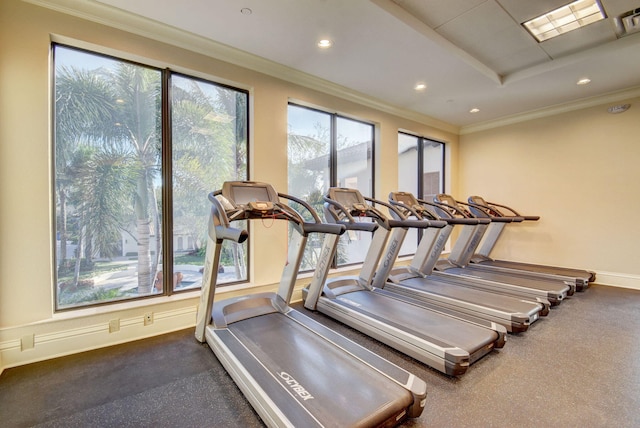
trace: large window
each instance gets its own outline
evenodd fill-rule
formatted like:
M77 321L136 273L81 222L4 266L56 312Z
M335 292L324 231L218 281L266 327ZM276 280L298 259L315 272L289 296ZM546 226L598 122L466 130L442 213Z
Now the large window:
M244 91L172 72L60 45L54 43L54 116L56 279L56 308L62 309L172 293L200 286L204 261L206 224L209 206L207 194L226 180L246 178L248 94ZM231 245L223 256L221 282L246 281L246 250Z
M323 214L323 198L329 187L342 187L357 188L364 196L373 196L373 157L374 125L328 112L290 104L288 110L288 183L289 193L305 200L314 206L322 218ZM371 238L369 233L354 232L344 235L341 239L338 250L337 265L344 265L362 262ZM307 270L315 268L316 255L321 243L319 237L312 237L308 245L302 268Z
M444 191L444 143L405 133L398 133L398 190L410 192L420 199L431 201L435 195ZM407 234L406 238L401 249L401 254L413 254L419 241L420 234L414 231Z

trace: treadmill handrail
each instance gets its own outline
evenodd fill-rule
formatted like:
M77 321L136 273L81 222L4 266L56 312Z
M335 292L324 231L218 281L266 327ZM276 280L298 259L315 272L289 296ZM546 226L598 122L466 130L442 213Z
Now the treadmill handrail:
M509 215L505 214L499 210L495 209L494 211L498 214L502 216L511 216L520 217L526 221L538 221L540 218L540 216L534 215L523 215L518 212L514 209L508 206L501 204L484 200L485 199L481 198L485 203L487 205L480 204L476 201L472 202L473 204L486 207L487 208L492 209L492 207L496 207L503 208L510 211L514 215ZM471 203L473 197L475 196L471 196L468 198Z
M447 223L444 221L433 219L435 220L426 219L421 216L416 215L417 220L412 220L404 214L395 206L393 204L372 198L364 197L364 199L375 204L383 205L389 209L391 213L397 216L396 220L388 219L391 228L397 227L425 229L430 227L435 228L441 228L445 227Z
M216 196L216 195L220 193L212 192L207 195L212 205L211 208L211 215L214 221L209 222L209 236L215 236L219 240L231 240L238 243L243 243L248 237L248 232L245 230L231 227L229 220L226 214L226 211ZM215 227L215 231L210 229Z
M421 199L418 198L417 200L420 204L425 205L427 205L435 208L439 208L439 204L438 204L434 202ZM450 218L452 219L457 218L447 211L443 211L443 212L446 216L444 217L440 216L436 216L442 219L446 219Z
M324 233L341 235L345 230L344 226L324 223L322 221L310 204L303 200L294 196L278 192L276 193L277 197L298 203L311 215L313 221L309 222L305 220L301 213L292 207L278 200L264 201L273 204L263 211L254 209L253 210L250 204L234 205L228 200L230 207L225 208L224 203L220 201L217 197L223 195L223 189L209 193L209 199L217 208L222 213L220 216L223 229L216 229L220 234L216 236L223 236L224 233L229 233L232 239L234 231L230 229L229 222L239 220L261 218L268 218L276 220L288 220L302 234L306 236L310 233ZM246 185L255 184L263 184L255 182L245 181ZM243 242L247 239L244 232L242 241L236 242Z
M407 217L413 216L417 218L423 218L422 209L419 213L415 206L410 206L402 202L391 199L392 191L389 196L389 200L391 204L400 209L404 216Z
M431 221L425 220L412 220L408 219L395 207L388 203L372 198L364 196L358 193L367 203L351 210L347 207L335 200L330 198L328 195L323 197L325 204L325 211L334 221L346 225L347 229L352 230L359 230L373 232L378 228L371 225L377 224L387 230L398 227L409 228L426 228L431 227L442 228L447 224L438 220ZM397 216L398 220L391 219L376 208L374 204L379 204L385 206L394 212ZM357 211L361 215L372 219L377 223L365 223L357 222L351 213ZM346 190L357 192L357 189L337 188L335 189ZM346 220L340 218L341 213ZM339 209L340 213L336 212Z
M303 222L302 227L305 233L323 233L341 235L346 231L346 226L339 224L323 223L316 211L312 208L310 204L303 200L294 196L282 193L278 193L278 196L297 203L304 207L309 212L313 218L314 222Z
M424 219L425 215L428 216L428 220L443 221L445 225L450 224L454 225L459 224L477 225L479 221L475 218L469 218L465 217L463 218L455 217L447 211L441 210L441 211L444 216L439 216L431 210L424 205L426 205L438 208L437 204L424 200L416 198L414 199L419 204L416 206L410 206L402 202L395 200L394 195L400 193L413 195L409 192L390 192L389 197L389 202L400 210L405 210L409 212L417 218ZM405 216L408 216L405 212Z
M443 210L441 211L449 217L440 217L440 219L445 221L449 224L456 225L477 225L479 222L477 218L461 217L456 217L446 211ZM428 201L421 199L416 199L420 204L427 205L435 207L438 207L438 204Z
M324 196L324 201L325 213L329 214L329 217L339 224L344 224L348 230L375 232L382 221L383 224L387 219L374 209L370 207L367 208L366 213L371 209L371 212L375 213L375 217L373 216L369 217L376 219L377 223L367 223L357 222L346 207L336 201ZM336 213L336 208L343 214L346 220L340 218L340 214Z
M204 331L210 320L216 288L218 267L223 240L230 240L240 243L244 242L249 236L246 230L231 227L229 223L239 220L257 220L262 219L285 220L291 224L298 233L293 235L294 242L289 247L288 263L285 265L277 295L288 305L299 267L308 234L314 232L337 235L344 233L345 226L337 224L323 224L318 216L313 214L313 209L307 203L289 195L277 193L269 184L250 181L231 181L223 183L222 189L210 192L208 198L212 204L208 224L208 237L210 245L208 244L201 290L201 302L196 321L196 337L200 342L204 341ZM262 200L239 203L226 197L235 193L226 194L224 189L237 188L250 187L260 187L267 190L268 195ZM312 213L315 222L305 222L301 214L293 208L281 202L280 197L298 202Z
M479 211L486 215L491 221L496 222L508 223L513 222L521 222L523 219L519 217L513 217L497 216L491 215L491 213L486 211L482 206ZM456 204L463 205L469 208L468 212L475 216L479 218L484 218L474 214L471 209L476 207L476 204L466 202L458 200L456 200Z
M481 217L475 216L467 210L460 208L458 205L460 202L456 200L449 195L443 194L439 194L434 196L435 207L439 209L439 212L443 212L448 214L455 218L455 214L460 215L456 218L469 218L476 219L478 223L476 224L486 224L490 223L490 219ZM456 205L451 205L440 201L439 198L444 197L450 198L454 201Z
M470 203L458 202L460 203L469 206L473 211L474 207L476 211L473 214L482 218L489 218L492 222L509 223L516 223L521 222L525 219L523 217L513 216L505 216L500 213L502 215L494 215L497 213L489 207L482 205L474 203Z
M463 210L459 207L442 202L437 198L444 196L450 196L443 194L439 194L434 196L435 207L440 208L441 211L445 212L450 215L455 217L455 213L461 217L470 218L474 217L470 213L465 210ZM454 199L455 203L459 202ZM447 208L449 209L443 209L443 207Z

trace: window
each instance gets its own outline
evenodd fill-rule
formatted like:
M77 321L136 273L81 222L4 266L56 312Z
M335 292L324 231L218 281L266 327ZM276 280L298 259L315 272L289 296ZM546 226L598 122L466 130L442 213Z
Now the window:
M374 125L335 114L290 103L288 110L288 192L307 201L317 210L319 215L323 217L323 198L329 187L343 187L356 188L365 196L373 196L373 157ZM341 239L338 250L337 262L339 266L363 262L371 237L369 233L355 232L344 235ZM301 269L309 270L315 268L316 255L321 245L321 237L313 236L309 241Z
M195 78L54 43L54 112L56 279L56 308L60 310L155 295L168 294L200 286L204 261L208 207L207 193L218 188L226 180L246 178L248 94L244 91ZM225 273L221 281L229 282L246 280L246 250L236 247L227 249L227 256L222 262Z
M444 143L404 133L398 133L398 190L412 192L417 198L425 200L432 201L435 195L444 191ZM417 231L408 233L402 247L400 254L406 255L415 253L420 236Z

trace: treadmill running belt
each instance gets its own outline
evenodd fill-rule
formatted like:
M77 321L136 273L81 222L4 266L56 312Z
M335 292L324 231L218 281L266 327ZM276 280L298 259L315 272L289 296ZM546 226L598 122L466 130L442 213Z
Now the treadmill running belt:
M327 346L328 342L320 336L283 314L273 313L233 323L228 326L230 332L237 337L279 383L282 389L298 400L314 417L328 425L343 426L358 426L383 424L390 416L398 415L413 402L410 393L380 373L371 371L366 364L353 358L345 358L346 354L335 346Z
M390 325L396 324L404 331L410 332L417 337L426 338L432 343L442 347L458 347L471 354L493 342L497 335L491 330L468 323L464 323L446 316L430 311L418 306L414 306L403 301L392 298L377 292L372 292L367 290L348 293L338 296L337 301L341 303L345 303L351 307L370 316L381 320Z

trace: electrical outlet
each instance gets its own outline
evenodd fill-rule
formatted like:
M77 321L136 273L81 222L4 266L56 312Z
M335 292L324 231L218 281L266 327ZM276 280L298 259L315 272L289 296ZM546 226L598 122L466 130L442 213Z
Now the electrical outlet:
M118 319L114 319L109 321L109 332L112 333L116 332L120 330L120 320Z
M149 312L144 314L144 325L146 326L152 324L153 324L153 313Z

